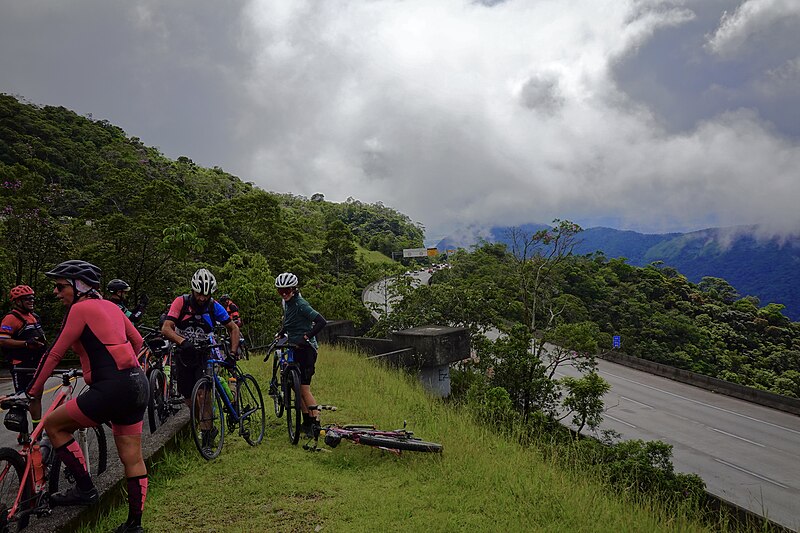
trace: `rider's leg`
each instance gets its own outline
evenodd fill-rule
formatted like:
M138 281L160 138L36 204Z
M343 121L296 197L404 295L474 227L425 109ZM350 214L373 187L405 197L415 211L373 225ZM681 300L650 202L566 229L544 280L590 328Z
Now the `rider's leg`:
M44 421L46 430L56 453L63 463L75 477L77 487L84 493L89 493L95 490L94 486L87 469L85 459L78 443L74 440L73 432L81 428L97 425L81 413L73 399L69 402L55 409ZM93 496L96 500L96 491Z
M127 486L129 509L127 524L133 526L140 526L148 485L147 470L142 456L141 435L141 426L138 427L139 433L125 434L115 424L114 429L114 438L120 459L123 464L127 481Z
M301 406L303 413L306 413L313 419L317 418L319 414L319 409L309 410L308 406L317 407L317 403L312 393L309 385L301 385Z

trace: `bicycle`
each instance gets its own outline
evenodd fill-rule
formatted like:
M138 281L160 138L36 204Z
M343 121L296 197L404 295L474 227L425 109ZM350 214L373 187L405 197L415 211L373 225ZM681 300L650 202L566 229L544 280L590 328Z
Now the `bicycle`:
M205 375L195 383L191 398L191 426L194 442L201 455L208 460L216 458L221 452L223 446L226 427L232 433L238 424L240 434L251 447L259 444L263 439L265 431L265 411L262 394L259 385L254 377L241 371L233 358L224 353L224 343L217 343L211 335L209 341L201 345L198 349L211 351L211 355L206 362ZM218 372L219 367L231 376L230 381L235 384L235 390L231 390L227 382L222 380Z
M164 423L168 417L177 413L182 408L184 398L177 392L177 383L173 376L173 358L174 344L162 337L159 330L142 326L138 328L146 332L142 349L138 356L140 364L145 371L149 382L150 395L148 403L148 422L151 435Z
M268 361L270 354L274 352L272 377L270 383L268 395L273 398L275 415L280 419L286 411L289 440L293 445L297 445L300 439L300 429L302 417L301 396L301 375L299 367L294 361L294 350L299 345L288 342L288 337L282 336L274 340L267 349L264 362Z
M27 414L29 399L0 400L0 408L9 409L3 423L9 430L19 432L22 440L21 451L8 447L0 448L0 533L22 529L28 525L31 515L44 516L51 513L49 495L58 492L74 481L72 474L65 468L63 477L61 473L61 462L46 437L42 437L45 425L39 424L33 432L29 434ZM94 477L104 472L107 466L107 445L104 429L101 425L93 428L83 428L76 432L75 439L80 446L90 474ZM83 375L81 369L53 370L53 375L61 375L62 385L43 418L72 398L75 387L73 380ZM36 369L17 369L33 373Z
M318 442L319 437L323 437L325 444L332 448L336 448L340 443L342 439L348 440L356 444L370 446L391 452L399 456L404 451L442 453L443 446L437 443L424 441L414 436L413 432L407 430L405 420L402 429L390 430L381 430L372 425L350 425L330 424L315 428L313 438L303 446L305 450L319 451ZM320 411L324 410L337 411L336 406L326 405L319 405Z

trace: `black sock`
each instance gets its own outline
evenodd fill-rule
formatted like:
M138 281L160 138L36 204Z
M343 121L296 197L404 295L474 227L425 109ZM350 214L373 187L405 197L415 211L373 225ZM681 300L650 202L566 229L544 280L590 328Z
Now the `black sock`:
M129 507L129 512L128 519L126 523L133 526L140 526L148 486L148 478L146 474L145 475L127 478L127 484Z
M69 441L55 450L59 458L67 469L72 473L76 481L77 487L85 493L94 489L94 485L86 468L85 461L80 447L73 438Z

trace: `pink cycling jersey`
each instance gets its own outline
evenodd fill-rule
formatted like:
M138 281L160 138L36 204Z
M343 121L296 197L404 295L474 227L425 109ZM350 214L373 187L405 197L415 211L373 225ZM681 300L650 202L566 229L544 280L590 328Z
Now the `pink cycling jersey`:
M33 397L41 396L45 382L64 355L68 348L72 348L79 356L84 376L84 381L88 384L105 379L114 379L123 370L140 367L136 355L141 348L143 343L141 336L130 321L114 303L100 298L92 298L79 301L71 306L65 323L54 344L40 363L28 392Z

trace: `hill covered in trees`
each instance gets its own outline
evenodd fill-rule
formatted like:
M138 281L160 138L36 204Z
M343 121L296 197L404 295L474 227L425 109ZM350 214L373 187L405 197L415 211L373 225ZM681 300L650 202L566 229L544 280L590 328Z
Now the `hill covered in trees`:
M360 301L360 287L380 276L379 267L358 259L357 245L382 252L423 245L423 229L406 216L379 203L367 204L351 198L343 203L326 202L320 193L311 198L267 192L218 168L202 168L185 156L172 160L106 121L95 121L61 107L29 105L7 95L0 95L0 230L4 244L0 251L0 291L6 295L10 287L22 283L31 285L43 297L38 304L47 325L56 325L62 312L49 296L51 286L42 273L60 261L77 257L97 263L103 269L106 280L119 276L132 284L132 301L145 292L150 296L149 318L157 317L172 298L187 291L190 274L201 265L210 268L220 280L220 292L228 292L246 311L245 321L250 330L277 330L280 306L272 284L275 274L288 270L298 273L305 293L323 314L363 322L368 316Z
M796 237L763 237L757 227L713 228L686 233L648 234L601 227L584 229L574 250L576 254L602 253L609 258L626 258L630 265L643 266L659 261L676 269L690 281L698 283L706 276L722 278L729 282L741 296L755 296L763 304L772 303L784 305L786 316L800 321L800 240ZM447 237L437 245L441 250L462 247L467 248L480 240L510 244L509 227L494 227L482 232L472 232L460 238ZM522 227L530 231L537 231L548 226L537 224L529 224Z

